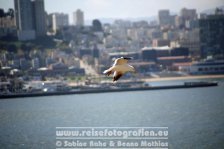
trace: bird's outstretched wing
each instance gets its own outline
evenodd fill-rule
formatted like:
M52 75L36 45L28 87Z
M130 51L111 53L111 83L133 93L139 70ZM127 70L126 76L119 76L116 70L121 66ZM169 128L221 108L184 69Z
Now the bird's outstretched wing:
M103 73L108 76L110 76L110 75L113 71L113 67L110 67L110 68L104 71Z

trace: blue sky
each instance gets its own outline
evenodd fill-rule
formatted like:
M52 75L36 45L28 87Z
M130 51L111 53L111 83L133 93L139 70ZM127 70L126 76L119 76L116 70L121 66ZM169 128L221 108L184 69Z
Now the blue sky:
M89 20L97 18L125 18L148 17L157 15L159 9L169 9L173 12L179 12L180 9L184 7L189 8L195 8L198 12L202 11L206 9L215 8L215 7L224 5L224 0L45 0L45 8L48 13L55 12L62 12L70 14L70 21L73 13L76 9L80 9L84 11L85 15L85 19ZM13 0L0 0L0 7L6 9L13 8Z

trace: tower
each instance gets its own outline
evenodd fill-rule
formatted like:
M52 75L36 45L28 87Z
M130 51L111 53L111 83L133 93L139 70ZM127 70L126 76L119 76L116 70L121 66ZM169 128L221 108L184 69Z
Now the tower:
M36 35L37 37L40 36L38 37L45 36L46 34L46 20L44 4L44 0L36 0L32 2L33 4L34 23L34 27L36 31Z
M55 33L58 29L60 29L65 26L68 26L69 22L69 19L68 14L60 13L53 13L52 16L52 27Z
M83 26L84 24L84 15L83 10L82 12L79 8L77 11L73 13L73 17L74 25L79 26Z
M45 17L44 0L32 0L34 1L28 0L14 0L15 10L15 15L17 30L17 35L19 40L32 40L36 38L36 37L43 36L46 34L46 21Z
M15 15L17 30L18 39L21 40L30 40L35 39L34 21L32 17L32 4L30 0L14 0L15 10Z

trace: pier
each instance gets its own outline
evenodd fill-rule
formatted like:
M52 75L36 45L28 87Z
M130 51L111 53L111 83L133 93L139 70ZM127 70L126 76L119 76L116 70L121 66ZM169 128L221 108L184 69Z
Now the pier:
M184 84L180 85L174 85L158 86L154 86L136 87L130 87L112 88L100 88L102 87L97 88L93 88L83 89L72 91L64 91L46 92L28 93L22 93L6 94L0 95L0 99L9 98L28 97L47 96L65 95L72 94L84 94L99 93L116 92L120 92L139 91L145 91L156 90L175 89L181 89L192 88L205 87L209 87L216 86L219 84L216 82L206 82L202 81L204 82L185 82Z

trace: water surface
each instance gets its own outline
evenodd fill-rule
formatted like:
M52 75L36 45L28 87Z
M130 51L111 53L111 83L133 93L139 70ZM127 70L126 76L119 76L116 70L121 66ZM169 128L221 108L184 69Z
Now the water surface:
M87 94L77 95L50 96L44 97L21 98L0 100L0 148L31 148L38 149L43 148L50 149L56 148L55 143L55 128L60 126L67 127L168 127L169 133L169 149L176 148L188 149L189 148L207 149L214 148L224 148L224 144L223 140L224 136L224 86L222 82L219 87L212 87L185 89L155 90L151 91L122 92L114 93Z

